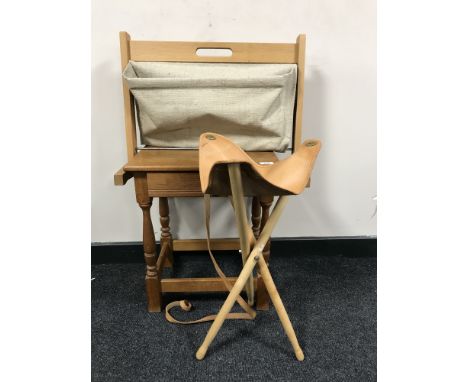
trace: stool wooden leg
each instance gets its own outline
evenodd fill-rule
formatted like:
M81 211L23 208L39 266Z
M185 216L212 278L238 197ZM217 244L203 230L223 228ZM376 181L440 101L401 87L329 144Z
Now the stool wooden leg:
M257 310L268 310L269 306L270 298L266 289L264 283L261 272L257 272L257 297L256 306ZM273 201L273 197L269 196L264 196L259 199L258 203L261 207L262 212L261 215L261 223L259 228L260 232L264 227L269 217L269 212ZM267 264L269 263L270 253L270 240L268 240L263 251L263 255Z
M234 208L236 217L236 221L240 239L240 243L243 262L244 266L246 262L251 250L248 232L250 229L247 216L242 185L240 165L241 164L236 163L228 165L229 176L232 195L232 201ZM246 290L248 299L248 303L251 307L254 303L254 284L253 277L251 274L247 281Z
M246 284L255 266L259 260L264 259L261 252L265 245L279 219L284 208L287 202L287 197L282 196L278 201L269 220L266 224L264 229L260 235L250 255L247 259L242 270L221 309L218 313L209 330L202 344L196 354L196 358L201 361L205 356L208 349L221 327L231 309L234 304L236 299Z
M299 344L294 330L286 310L277 290L262 254L258 255L254 251L247 260L244 267L226 300L209 330L205 339L196 354L196 358L200 360L204 359L208 348L219 331L227 315L233 307L235 301L247 282L249 276L257 263L261 270L266 287L267 288L286 334L293 348L296 358L300 361L304 361L304 354Z
M299 344L295 333L285 308L278 292L272 278L266 262L262 256L260 256L258 263L264 282L273 303L277 312L283 327L290 342L294 350L297 359L300 361L304 360L304 355L302 350Z
M137 201L143 213L143 243L146 266L146 275L145 279L147 298L147 306L149 312L161 312L161 307L162 296L161 293L161 283L157 274L156 261L156 245L154 231L151 218L150 211L152 204L152 198L148 196L146 174L135 175L135 185Z
M168 243L170 248L164 263L164 267L172 268L174 260L173 257L173 242L171 233L169 225L170 221L168 200L167 197L159 197L159 210L161 229L161 234L160 238L161 248L163 243L166 242Z

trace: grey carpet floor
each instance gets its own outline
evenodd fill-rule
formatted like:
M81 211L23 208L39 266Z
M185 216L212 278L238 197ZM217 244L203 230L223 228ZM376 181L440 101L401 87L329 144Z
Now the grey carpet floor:
M341 255L322 255L297 252L288 254L273 253L270 268L305 354L305 359L302 363L296 360L273 307L267 312L260 312L254 321L232 320L226 321L203 361L197 361L194 355L209 327L209 323L183 326L166 323L163 314L146 312L144 285L145 264L105 264L92 266L92 333L92 381L376 381L376 257L348 257ZM195 307L195 311L188 313L178 311L173 314L181 319L195 318L218 311L224 299L224 294L165 295L166 302L187 297ZM209 277L212 273L212 267L206 254L177 254L177 265L165 276ZM240 269L240 255L220 253L218 257L221 265L228 275L235 275Z

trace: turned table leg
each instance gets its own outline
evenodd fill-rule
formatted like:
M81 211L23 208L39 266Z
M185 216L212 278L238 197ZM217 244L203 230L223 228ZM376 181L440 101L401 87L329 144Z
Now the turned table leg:
M252 222L252 230L256 239L258 239L260 232L261 211L260 203L258 197L253 197L252 202L252 214L251 218Z
M265 285L261 276L260 272L257 271L257 277L256 300L256 308L259 310L268 310L268 294ZM258 240L260 232L261 213L261 209L260 202L258 197L253 197L252 202L252 210L251 214L252 226L252 230L256 240Z
M261 197L260 200L261 207L262 209L261 226L260 230L264 230L263 229L266 223L269 218L270 210L270 208L273 202L273 198L272 196L269 196L265 197ZM271 241L269 239L263 250L263 255L266 263L268 264L270 255L270 251Z
M150 211L152 204L152 199L148 194L146 174L135 174L135 185L137 201L143 213L143 240L144 254L146 265L146 275L145 279L147 298L147 307L149 312L160 312L162 299L161 290L161 281L157 274L156 261L156 245L154 231L150 213Z
M273 202L273 196L264 196L259 198L254 198L252 205L252 219L254 235L258 238L258 235L263 229L269 217L270 209ZM270 298L267 291L262 277L259 271L257 274L257 310L268 310L269 306ZM263 256L267 265L269 263L270 251L270 246L271 242L269 238L263 250ZM258 224L257 220L260 212L261 208L261 221L259 228L255 229L253 225ZM255 220L253 219L255 214Z
M174 260L173 259L173 243L169 225L170 222L168 201L167 197L159 197L159 210L161 229L160 243L162 248L163 243L167 242L169 247L169 251L166 258L164 263L164 267L172 268Z

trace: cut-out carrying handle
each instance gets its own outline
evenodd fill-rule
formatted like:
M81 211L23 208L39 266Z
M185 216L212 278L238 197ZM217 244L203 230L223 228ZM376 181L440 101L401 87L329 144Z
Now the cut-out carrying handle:
M195 54L199 57L232 57L233 53L233 52L231 48L219 47L200 47L195 50Z

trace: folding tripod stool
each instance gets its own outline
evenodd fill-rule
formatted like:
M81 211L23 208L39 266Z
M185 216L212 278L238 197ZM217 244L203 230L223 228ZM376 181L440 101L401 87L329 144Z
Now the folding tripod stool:
M259 266L259 271L288 338L292 345L297 359L301 361L305 358L293 328L264 258L262 252L287 202L287 195L301 193L308 183L313 166L321 146L320 141L314 140L305 141L290 157L270 165L259 164L254 161L238 146L221 135L210 133L200 135L199 154L199 167L201 188L205 195L216 195L221 196L232 195L232 202L235 212L237 226L240 238L243 263L243 268L209 330L204 341L196 353L196 359L202 360L211 344L240 294L251 278L255 266ZM247 220L244 196L250 196L255 191L253 195L264 194L280 196L257 241Z

